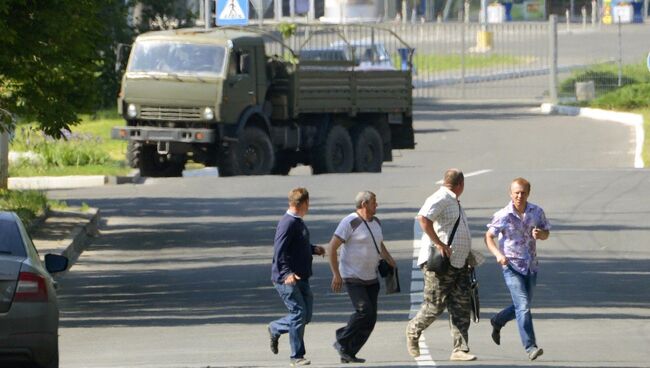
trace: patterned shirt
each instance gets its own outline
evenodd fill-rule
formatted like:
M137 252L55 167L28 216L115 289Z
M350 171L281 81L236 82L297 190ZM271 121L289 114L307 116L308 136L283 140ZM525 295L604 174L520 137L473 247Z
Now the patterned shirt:
M435 233L443 243L447 244L455 223L460 215L460 219L459 224L451 244L452 254L450 262L453 267L460 268L464 266L471 249L471 238L466 216L462 209L455 193L443 186L428 198L418 213L418 216L422 216L427 218L432 221ZM421 266L427 261L429 255L431 240L427 234L423 232L420 242L420 249L417 264Z
M508 205L494 214L491 222L487 226L491 235L498 237L500 251L508 258L510 264L516 271L525 275L529 272L538 272L538 263L536 249L536 241L532 235L532 230L536 227L546 231L550 231L550 225L542 208L531 203L528 203L524 212L523 219L518 216L512 200Z

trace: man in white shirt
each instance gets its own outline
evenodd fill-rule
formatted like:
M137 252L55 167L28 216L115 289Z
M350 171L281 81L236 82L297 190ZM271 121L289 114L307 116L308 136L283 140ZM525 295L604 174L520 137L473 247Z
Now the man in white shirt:
M329 259L333 276L331 285L333 292L340 292L343 282L355 309L346 326L339 328L336 332L336 341L334 346L341 359L341 363L364 363L364 359L355 356L366 342L374 328L377 317L378 295L380 287L377 273L378 263L383 257L392 267L396 267L395 262L383 243L383 235L380 221L374 216L377 208L377 203L375 194L369 191L364 191L357 194L355 199L356 211L343 218L339 224L330 242ZM336 253L340 247L340 261Z
M468 261L471 249L471 237L466 217L458 199L464 190L464 175L459 169L450 169L445 172L443 186L426 200L418 214L417 219L424 233L421 240L420 252L417 263L423 270L424 280L423 302L416 316L409 322L406 330L407 346L410 355L416 357L420 355L418 341L421 334L446 308L450 316L450 325L454 348L449 360L456 361L466 361L475 360L476 356L469 354L468 339L468 331L470 323L470 290ZM434 246L449 259L451 265L445 275L426 270L426 263L429 256L431 246ZM457 230L450 241L454 226Z

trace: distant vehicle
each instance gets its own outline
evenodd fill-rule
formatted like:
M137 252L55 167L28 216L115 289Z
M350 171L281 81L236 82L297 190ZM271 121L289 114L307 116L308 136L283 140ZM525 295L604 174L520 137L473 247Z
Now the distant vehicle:
M13 212L0 211L0 366L4 367L8 366L13 367L27 364L43 368L59 368L58 339L59 311L56 293L56 283L50 274L67 270L68 260L65 256L50 254L45 255L45 265L41 261L39 255L19 217Z
M382 41L362 40L352 40L349 44L345 44L341 40L331 45L337 48L352 48L354 55L354 59L358 69L367 70L396 70L393 64L390 55Z
M392 161L392 149L413 149L415 145L412 124L412 73L409 53L408 67L397 70L390 65L390 58L382 44L362 41L345 43L347 48L335 46L310 51L301 46L293 49L274 33L254 28L221 27L207 30L197 28L150 32L138 36L133 46L118 97L118 112L124 117L126 125L112 128L112 138L128 141L126 156L131 167L138 168L142 176L180 176L188 160L208 166L218 166L219 176L285 174L298 164L311 165L313 173L381 172L383 162ZM386 43L413 50L391 31L365 26L366 31L376 34L386 33ZM341 38L344 26L337 27L330 35ZM318 33L314 40L328 40L328 34ZM320 26L310 25L311 35L315 35Z
M325 48L307 48L300 50L300 60L321 61L349 61L353 63L355 70L396 70L389 54L382 42L373 42L369 40L352 40L349 44L341 41L336 42Z

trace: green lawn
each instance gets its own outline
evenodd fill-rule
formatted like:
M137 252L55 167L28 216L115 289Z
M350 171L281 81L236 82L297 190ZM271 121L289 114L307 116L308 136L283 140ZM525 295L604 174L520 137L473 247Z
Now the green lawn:
M419 54L416 52L413 58L413 63L418 73L427 72L432 73L453 70L457 70L461 69L461 54L442 55L436 54ZM527 65L533 62L535 58L510 55L500 55L496 54L480 55L470 55L465 56L464 62L466 70L490 68L496 66L502 67L506 66ZM394 64L399 66L399 63Z
M51 141L48 146L53 147L57 146L61 153L52 153L53 156L60 155L69 155L71 151L80 151L85 150L103 157L100 162L93 162L81 165L73 165L67 164L63 165L47 164L37 165L33 164L9 165L9 177L42 176L93 175L127 175L131 170L126 164L125 160L126 142L110 139L110 131L113 126L123 125L124 121L116 113L108 112L100 112L95 116L83 116L80 124L71 127L71 133L75 136L83 138L66 142L62 141ZM17 130L16 137L11 144L11 150L21 152L33 150L37 146L34 142L43 139L39 132L26 133L37 125L28 123L19 125Z

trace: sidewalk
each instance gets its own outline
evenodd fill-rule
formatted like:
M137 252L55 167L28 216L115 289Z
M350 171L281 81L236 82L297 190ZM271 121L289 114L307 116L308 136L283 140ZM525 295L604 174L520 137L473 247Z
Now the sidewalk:
M78 208L70 208L65 210L50 210L46 219L41 224L35 224L30 232L33 242L41 257L48 253L60 254L68 257L69 261L68 271L75 264L78 258L92 240L92 238L98 236L98 224L100 217L99 209L91 208L85 212Z

